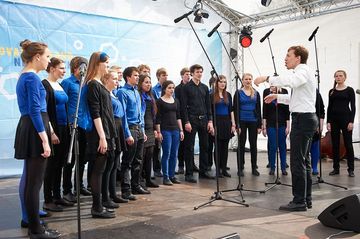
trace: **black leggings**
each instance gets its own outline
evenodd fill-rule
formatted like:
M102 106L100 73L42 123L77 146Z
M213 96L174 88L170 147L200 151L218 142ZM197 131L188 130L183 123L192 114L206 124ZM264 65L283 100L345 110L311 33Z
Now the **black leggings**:
M64 164L67 158L69 141L69 134L67 126L58 126L58 133L57 135L61 143L54 145L54 151L52 156L47 159L47 164L45 172L44 183L44 197L45 203L49 203L53 201L53 199L61 199L61 178Z
M92 208L96 211L101 212L102 210L101 192L102 184L102 179L103 175L106 165L107 160L107 156L102 154L98 153L95 158L92 162L92 171L90 181L92 191L93 203Z
M144 178L148 184L151 180L151 174L152 158L153 154L154 146L150 146L145 148L144 147L143 160L143 171L142 169L143 174Z
M340 130L341 130L344 141L344 145L346 149L346 155L348 167L348 171L354 171L354 152L352 142L352 131L348 131L347 128L349 122L347 120L341 119L334 119L331 123L331 136L332 140L333 160L333 167L335 170L339 170L340 166L339 162L340 162L339 152L340 144Z
M39 195L43 180L44 180L44 175L46 164L46 160L42 156L37 158L28 158L25 165L26 175L25 189L25 193L24 197L26 210L28 215L29 224L29 228L30 232L35 234L42 233L43 229L40 224L39 209Z
M249 122L241 121L240 124L241 131L240 136L240 141L239 145L240 149L240 156L239 154L240 162L240 167L242 171L244 168L245 160L244 156L245 152L245 145L247 137L247 130L249 133L249 140L251 156L251 165L253 170L256 169L257 163L257 123L255 122Z
M116 178L116 171L117 165L114 164L115 156L115 155L114 151L108 151L107 154L106 166L102 177L102 201L105 202L110 200L109 197L109 192L113 191L111 196L114 196L115 189L116 185L116 181L112 182L113 179L114 181L114 174Z

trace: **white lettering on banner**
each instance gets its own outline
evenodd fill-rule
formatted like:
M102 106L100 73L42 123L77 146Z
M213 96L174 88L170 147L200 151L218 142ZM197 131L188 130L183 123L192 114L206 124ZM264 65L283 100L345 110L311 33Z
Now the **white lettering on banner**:
M19 76L19 74L15 72L14 73L4 74L0 74L0 90L0 95L3 95L8 101L16 99L16 93L12 94L9 93L5 88L5 82L8 80L13 80L13 79L17 80ZM3 71L2 67L0 67L0 73Z

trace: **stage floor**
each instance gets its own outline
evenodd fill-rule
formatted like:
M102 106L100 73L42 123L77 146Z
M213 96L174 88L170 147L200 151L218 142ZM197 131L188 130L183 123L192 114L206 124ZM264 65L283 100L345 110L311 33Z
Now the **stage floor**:
M355 161L355 178L347 177L346 161L342 161L340 175L334 176L327 176L332 168L332 161L323 160L323 177L326 182L338 184L349 188L347 190L323 184L313 186L313 208L305 212L286 213L278 210L280 205L288 203L292 199L290 186L278 185L265 193L242 191L243 197L249 207L221 200L217 200L207 206L194 211L194 206L207 202L216 189L216 180L201 179L197 184L184 183L172 186L160 186L160 188L151 190L152 194L143 196L137 195L138 200L127 204L122 204L116 212L117 218L109 220L92 219L90 214L91 202L91 197L81 197L82 238L90 239L101 238L142 238L146 239L173 238L218 238L237 232L241 239L263 239L270 238L283 239L298 238L304 234L312 239L326 238L331 235L342 231L324 226L318 221L317 217L323 210L334 202L349 195L360 193L360 177L359 162ZM0 179L0 238L26 238L27 230L20 228L20 211L18 193L19 178ZM260 152L258 156L258 163L261 176L251 176L250 155L246 152L245 176L241 178L245 190L266 190L264 183L269 182L274 182L275 176L268 175L266 152ZM46 220L51 228L57 229L63 234L63 238L77 238L77 228L76 207L71 207L60 213L53 213L53 216ZM238 184L236 161L234 152L229 152L229 163L232 178L220 178L220 190L236 188ZM234 200L242 200L239 191L222 193L222 198ZM291 174L284 176L280 175L280 182L291 184ZM360 238L359 234L347 233L335 238ZM162 178L156 178L157 182L161 183ZM185 176L181 175L179 179L183 181Z

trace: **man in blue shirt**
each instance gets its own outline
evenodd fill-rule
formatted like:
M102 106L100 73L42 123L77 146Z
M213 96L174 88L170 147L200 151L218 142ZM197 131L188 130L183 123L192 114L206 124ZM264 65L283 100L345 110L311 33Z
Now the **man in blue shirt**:
M139 80L139 73L137 67L127 67L122 74L126 83L118 92L117 96L124 104L124 112L125 110L127 124L124 124L125 137L127 145L127 149L124 153L121 164L120 177L122 193L123 198L131 200L136 200L136 197L132 194L150 194L150 191L144 189L140 184L141 167L142 163L144 140L146 140L146 136L144 132L144 117L141 111L141 100L140 95L137 89L137 85ZM130 177L130 168L131 170L131 180Z
M68 121L71 125L74 123L77 101L80 85L80 64L89 62L85 58L77 56L70 61L71 75L69 78L65 79L61 82L61 85L68 96ZM80 193L85 196L91 195L90 191L86 189L83 183L83 176L85 165L87 161L85 156L86 146L86 137L82 119L81 116L81 110L79 107L78 130L79 156L80 184ZM63 198L68 201L72 202L76 202L76 199L72 191L72 183L71 179L73 166L74 168L75 160L73 156L71 164L65 164L63 175ZM74 184L76 180L76 176L74 174ZM89 170L88 172L88 183L89 181Z
M152 89L155 100L159 99L161 97L162 85L167 79L168 75L166 69L164 68L159 68L156 72L156 76L158 80L158 82ZM161 163L160 154L161 144L162 143L157 140L156 139L153 154L153 164L154 176L161 177L162 177L161 168Z

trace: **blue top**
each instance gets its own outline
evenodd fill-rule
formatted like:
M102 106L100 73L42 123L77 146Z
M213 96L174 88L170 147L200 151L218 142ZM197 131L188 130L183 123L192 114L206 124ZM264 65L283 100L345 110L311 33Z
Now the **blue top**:
M240 106L240 121L246 121L253 122L257 122L256 113L256 108L257 98L255 94L255 96L251 98L251 96L247 96L243 90L240 90L239 104Z
M62 86L65 92L68 96L68 118L70 124L74 123L74 119L75 115L77 100L80 85L80 81L72 74L69 78L65 79L61 82L61 86ZM79 109L79 115L80 113L81 106Z
M54 93L56 105L56 110L57 124L63 126L67 125L67 117L66 108L66 104L68 101L68 97L66 93L62 90L54 90Z
M46 131L41 116L41 112L47 112L46 97L46 91L42 83L40 78L33 72L26 72L21 74L18 81L16 86L16 90L18 105L20 112L22 116L29 115L37 132L41 132Z
M112 91L112 92L115 97L122 86L118 86L117 88Z
M162 87L159 82L152 88L152 89L155 100L159 99L161 96Z
M215 104L216 111L216 115L226 116L230 114L229 109L229 104L230 102L226 104L227 103L225 103L223 98L222 97L220 102Z
M140 95L136 88L136 86L134 87L126 83L122 88L118 91L117 96L119 98L120 102L123 102L124 110L126 117L127 124L124 124L125 138L127 138L131 136L130 129L129 131L129 126L136 125L141 125L141 127L144 133L144 116L141 111L141 100Z

